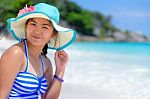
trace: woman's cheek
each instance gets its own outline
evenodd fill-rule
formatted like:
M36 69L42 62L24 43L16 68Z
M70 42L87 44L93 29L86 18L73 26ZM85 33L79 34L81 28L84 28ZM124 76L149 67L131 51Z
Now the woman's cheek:
M28 28L27 31L27 33L31 33L35 30L32 28Z

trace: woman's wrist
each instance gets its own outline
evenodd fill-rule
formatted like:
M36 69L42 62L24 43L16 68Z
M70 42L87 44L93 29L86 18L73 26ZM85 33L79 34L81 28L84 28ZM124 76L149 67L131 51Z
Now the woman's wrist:
M56 69L55 75L60 76L58 77L63 77L65 72L65 70L58 70Z
M61 71L61 73L59 70L59 73L57 69L54 76L55 79L61 82L64 82L63 78L64 74L65 71Z
M55 77L53 78L61 82L64 82L63 78L60 77L56 75L52 76Z

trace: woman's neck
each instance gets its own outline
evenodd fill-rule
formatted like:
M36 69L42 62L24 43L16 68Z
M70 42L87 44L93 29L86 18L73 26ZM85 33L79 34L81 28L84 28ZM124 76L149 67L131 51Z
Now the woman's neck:
M29 42L27 42L28 49L28 53L31 57L38 58L39 58L40 53L41 55L42 49L44 47L40 47L34 46Z

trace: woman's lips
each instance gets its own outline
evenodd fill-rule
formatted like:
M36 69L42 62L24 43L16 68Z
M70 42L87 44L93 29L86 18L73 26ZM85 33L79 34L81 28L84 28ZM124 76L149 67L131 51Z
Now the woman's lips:
M33 36L31 37L35 40L41 40L41 37L37 36Z
M35 36L31 36L36 39L41 39L41 37Z

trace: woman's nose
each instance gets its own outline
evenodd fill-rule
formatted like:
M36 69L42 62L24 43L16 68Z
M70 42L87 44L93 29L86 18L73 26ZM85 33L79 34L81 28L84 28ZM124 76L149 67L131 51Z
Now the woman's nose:
M40 27L37 26L35 29L35 34L38 34L36 35L41 34L42 31L41 31Z

